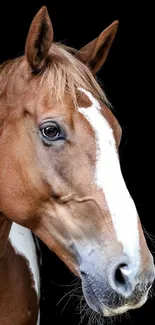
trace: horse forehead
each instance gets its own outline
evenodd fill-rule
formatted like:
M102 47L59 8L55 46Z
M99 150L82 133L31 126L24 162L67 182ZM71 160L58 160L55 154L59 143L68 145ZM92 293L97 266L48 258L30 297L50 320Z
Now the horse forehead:
M90 114L94 116L93 120L93 124L97 124L99 122L98 119L96 121L96 115L98 115L99 116L100 114L100 119L104 118L104 120L108 120L107 121L110 129L112 126L109 120L109 115L107 111L108 110L103 103L102 103L93 96L93 94L86 90L82 88L79 88L79 94L80 94L78 98L78 111L84 115L89 122L89 116ZM96 126L97 128L97 125Z
M67 95L65 95L62 101L57 100L52 94L47 91L45 91L41 90L38 98L34 98L34 103L36 103L35 109L34 110L38 120L48 119L49 118L54 117L57 119L59 116L72 130L74 122L73 124L74 107L73 102L71 96ZM31 101L29 105L30 107L30 111L31 109Z
M93 103L92 102L92 101L89 96L88 92L87 92L81 88L81 90L79 87L77 94L77 99L78 107L82 107L87 108L91 107Z

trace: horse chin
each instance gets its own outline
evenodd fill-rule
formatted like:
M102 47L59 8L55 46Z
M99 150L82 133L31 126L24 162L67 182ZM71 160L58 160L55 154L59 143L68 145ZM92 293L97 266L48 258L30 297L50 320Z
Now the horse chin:
M144 305L147 300L147 296L144 297L138 304L134 305L126 304L123 306L116 308L112 308L107 306L103 304L101 310L100 304L98 303L94 305L90 304L90 301L89 304L87 300L87 304L88 303L90 308L94 310L96 312L104 317L112 317L120 315L126 313L126 312L131 310L140 308L143 304Z
M127 312L128 311L139 308L143 305L144 305L147 300L148 296L149 288L146 294L137 302L136 303L130 302L131 301L125 303L125 302L119 305L119 303L114 306L110 303L109 302L109 307L106 300L97 297L97 295L94 291L90 285L89 288L89 289L84 287L82 288L85 299L89 307L94 311L104 317L111 317L123 314Z
M134 305L126 304L123 306L119 307L115 309L109 308L106 306L103 307L103 316L106 317L111 317L119 315L126 313L126 312L131 310L140 308L143 304L144 305L147 300L147 294L145 297L141 299L141 301L137 304Z

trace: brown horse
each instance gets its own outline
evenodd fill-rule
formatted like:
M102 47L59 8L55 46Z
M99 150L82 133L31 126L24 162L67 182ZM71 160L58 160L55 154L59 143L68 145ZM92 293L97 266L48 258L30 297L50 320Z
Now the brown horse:
M118 155L118 149L121 137L121 127L112 113L106 96L96 81L95 75L105 61L117 31L118 21L114 22L95 39L79 51L74 50L53 42L53 29L46 7L42 7L32 22L26 42L25 55L3 64L0 68L0 146L1 150L0 167L0 309L1 325L36 325L38 313L39 277L35 248L31 231L62 259L65 263L81 280L83 294L89 306L95 311L105 316L112 316L144 305L155 275L153 259L145 240L135 205L127 189L121 173Z

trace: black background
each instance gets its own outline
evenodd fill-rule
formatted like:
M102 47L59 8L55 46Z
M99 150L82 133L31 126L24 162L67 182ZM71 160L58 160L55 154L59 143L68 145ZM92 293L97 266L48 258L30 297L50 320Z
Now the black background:
M102 81L105 91L115 109L115 114L119 121L123 129L123 135L120 154L122 169L124 177L131 194L134 199L143 225L149 232L153 233L153 220L146 214L145 187L144 183L145 171L144 155L143 120L144 106L140 103L140 99L143 95L140 88L141 78L139 71L141 64L141 48L140 29L141 11L139 10L137 15L135 6L132 2L122 1L80 1L61 1L63 0L39 1L3 1L0 5L0 62L16 57L24 53L25 41L30 24L34 16L42 5L46 5L53 24L55 41L64 41L66 45L78 48L83 46L94 38L98 36L100 32L116 19L119 19L119 28L108 58L104 66L98 74L98 78ZM70 283L75 278L64 264L51 252L41 243L43 257L42 280L41 319L41 325L60 324L79 324L80 320L80 316L77 312L74 298L71 299L63 312L61 312L69 297L64 298L60 304L56 305L60 299L70 287L62 286ZM155 323L155 316L153 308L155 300L151 299L141 309L130 312L130 321L123 316L121 322L124 324L138 324L147 322L151 324ZM150 249L153 250L153 246L147 238ZM83 324L87 324L87 320L83 320Z

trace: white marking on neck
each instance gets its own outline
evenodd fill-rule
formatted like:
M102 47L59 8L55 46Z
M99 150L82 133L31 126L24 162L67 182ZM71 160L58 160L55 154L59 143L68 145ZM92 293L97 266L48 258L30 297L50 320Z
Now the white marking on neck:
M91 107L81 107L77 109L89 122L95 134L97 145L95 181L98 187L103 191L112 220L115 231L117 236L117 240L123 244L124 253L130 257L132 262L136 263L137 268L140 261L139 246L138 220L136 207L128 191L122 175L117 151L113 131L109 124L100 111L101 108L98 101L94 98L92 94L84 89L79 89L86 94L92 103Z
M40 325L40 309L38 312L38 316L37 325Z
M29 268L32 273L36 292L39 300L40 296L40 280L39 269L38 265L36 249L32 234L30 230L15 223L13 223L11 229L9 236L9 239L17 254L19 254L25 257L29 263Z

